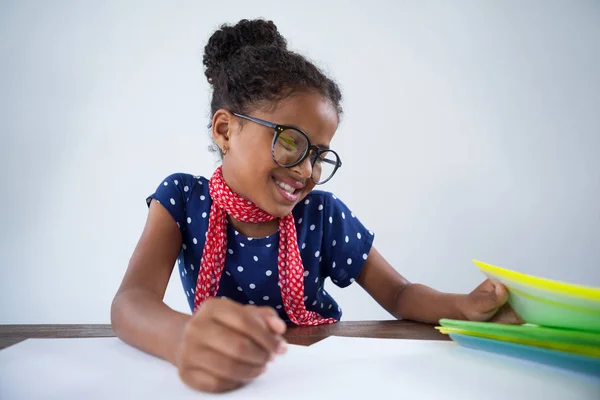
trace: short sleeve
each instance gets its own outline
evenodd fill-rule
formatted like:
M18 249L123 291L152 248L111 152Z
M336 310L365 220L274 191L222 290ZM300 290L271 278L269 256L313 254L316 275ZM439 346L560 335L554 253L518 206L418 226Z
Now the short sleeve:
M322 269L326 276L330 277L333 283L342 288L350 285L359 274L368 256L374 241L374 233L366 228L352 211L339 199L331 193L326 193L324 202L325 212L323 223L323 260Z
M186 202L186 198L184 194L184 188L186 188L185 177L180 174L172 174L165 178L158 186L153 194L149 195L146 199L147 206L149 207L152 200L156 201L164 207L170 214L181 230L185 229L186 224L184 224Z

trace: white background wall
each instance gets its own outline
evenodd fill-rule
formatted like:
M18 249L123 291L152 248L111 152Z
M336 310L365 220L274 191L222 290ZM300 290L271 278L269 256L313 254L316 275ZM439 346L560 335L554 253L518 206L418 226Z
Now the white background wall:
M209 93L201 65L202 49L213 30L221 23L262 16L274 20L293 48L308 55L333 74L342 86L346 113L333 144L343 157L344 167L326 189L336 192L377 235L376 246L408 278L447 291L468 292L484 278L470 259L474 258L546 277L600 286L600 3L596 1L489 1L485 2L315 1L296 2L264 1L193 2L189 1L24 1L0 2L0 323L108 323L110 303L144 224L147 211L144 199L166 175L180 171L210 176L216 160L206 149ZM359 286L339 291L330 284L328 289L342 302L348 320L390 318ZM165 297L168 304L179 310L188 310L176 274Z

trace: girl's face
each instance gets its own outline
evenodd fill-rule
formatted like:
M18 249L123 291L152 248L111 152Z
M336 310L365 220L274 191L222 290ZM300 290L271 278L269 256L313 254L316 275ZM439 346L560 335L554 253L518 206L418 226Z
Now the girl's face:
M213 138L221 149L227 149L227 153L223 157L222 167L224 179L233 191L275 217L283 217L291 212L295 205L305 197L315 186L311 178L312 170L310 158L305 159L301 164L290 168L283 168L273 160L271 150L274 133L274 129L237 117L224 110L219 110L213 118ZM316 93L296 93L278 103L275 109L259 109L247 115L277 124L295 127L305 132L313 145L324 148L328 148L337 128L338 120L336 108L326 97Z

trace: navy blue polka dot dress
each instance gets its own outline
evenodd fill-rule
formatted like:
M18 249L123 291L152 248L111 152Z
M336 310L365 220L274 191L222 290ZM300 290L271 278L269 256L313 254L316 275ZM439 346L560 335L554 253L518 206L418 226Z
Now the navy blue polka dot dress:
M342 309L324 288L326 278L330 278L333 283L342 288L352 284L362 268L371 248L374 236L346 206L343 202L328 192L314 190L292 210L296 225L299 248L304 267L305 293L304 301L307 310L317 312L325 318L341 319ZM276 309L283 320L290 322L284 310L277 275L277 262L279 233L261 238L246 237L227 224L228 246L224 269L217 296L223 296L243 304L267 305ZM177 261L183 287L189 306L193 310L195 289L208 226L208 215L212 203L207 178L181 173L169 175L146 200L148 207L153 199L165 207L180 228L182 235L182 246Z

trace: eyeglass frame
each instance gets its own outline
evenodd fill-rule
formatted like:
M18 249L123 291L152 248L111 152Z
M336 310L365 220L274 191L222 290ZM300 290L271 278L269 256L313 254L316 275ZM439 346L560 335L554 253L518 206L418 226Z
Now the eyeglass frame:
M329 149L324 149L312 144L307 134L299 128L292 126L277 124L268 121L238 113L230 112L235 116L258 124L269 128L274 129L274 133L271 149L272 158L278 165L284 168L292 168L304 162L309 156L313 149L315 153L315 158L311 162L311 169L314 170L314 165L318 157L325 152L330 152L334 153L338 161L335 166L333 171L327 180L318 183L314 181L311 171L311 180L317 185L321 185L331 180L337 171L342 166L342 162L340 156L335 150ZM288 165L283 165L277 161L274 153L276 141L282 132L290 129L295 130L304 136L308 144L305 152L299 160L292 164ZM321 159L321 162L332 164L334 163L325 159ZM211 123L208 125L209 129L212 125Z

